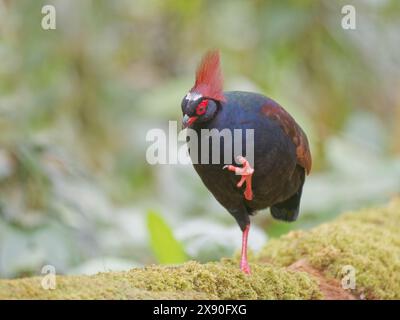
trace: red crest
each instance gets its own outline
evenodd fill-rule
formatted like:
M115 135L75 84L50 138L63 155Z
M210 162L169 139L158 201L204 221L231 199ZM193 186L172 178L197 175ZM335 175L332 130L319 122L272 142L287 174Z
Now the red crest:
M221 70L220 65L220 58L219 51L216 50L207 52L203 58L196 72L196 77L195 84L190 91L200 93L203 97L207 97L217 101L221 101L221 102L226 100L223 94L223 79Z

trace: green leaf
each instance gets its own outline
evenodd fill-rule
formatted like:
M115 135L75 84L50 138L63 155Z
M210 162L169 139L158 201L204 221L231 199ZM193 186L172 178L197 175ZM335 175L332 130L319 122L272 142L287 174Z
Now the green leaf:
M182 244L175 238L171 229L161 215L153 211L149 211L147 215L147 226L149 231L150 239L150 243L154 253L157 259L159 264L169 264L182 263L186 261L187 257L183 248Z

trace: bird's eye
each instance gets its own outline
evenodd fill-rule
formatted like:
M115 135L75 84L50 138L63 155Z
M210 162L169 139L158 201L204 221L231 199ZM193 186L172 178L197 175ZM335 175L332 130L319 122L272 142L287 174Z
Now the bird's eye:
M201 101L196 108L196 114L200 116L201 115L205 114L206 112L208 101L209 100L205 99Z

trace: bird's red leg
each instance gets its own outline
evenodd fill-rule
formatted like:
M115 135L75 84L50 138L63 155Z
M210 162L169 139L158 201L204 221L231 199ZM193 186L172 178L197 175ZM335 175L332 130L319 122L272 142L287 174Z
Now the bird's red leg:
M246 274L251 274L250 269L247 258L247 245L248 235L250 227L250 224L248 224L243 232L242 237L242 245L241 258L240 267L242 271Z
M252 176L254 172L254 170L250 165L248 161L243 157L242 156L238 156L238 162L243 165L241 166L243 167L236 167L232 165L228 165L223 167L223 169L227 169L234 172L238 175L242 176L240 180L236 186L240 188L243 184L245 181L246 183L244 194L246 200L252 200L253 198L252 185Z

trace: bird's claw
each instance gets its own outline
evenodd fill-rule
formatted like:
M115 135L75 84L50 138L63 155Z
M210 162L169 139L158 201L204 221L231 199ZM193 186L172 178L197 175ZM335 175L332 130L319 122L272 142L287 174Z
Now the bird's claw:
M242 272L248 275L252 274L251 273L251 270L247 261L241 261L240 268Z
M253 199L253 195L251 183L252 183L252 176L255 170L251 167L249 162L243 156L239 156L238 155L237 160L242 166L243 167L238 167L231 165L226 165L221 169L227 169L230 171L234 172L238 175L242 176L237 185L238 188L242 187L242 186L246 181L246 185L244 193L245 199L249 201Z

